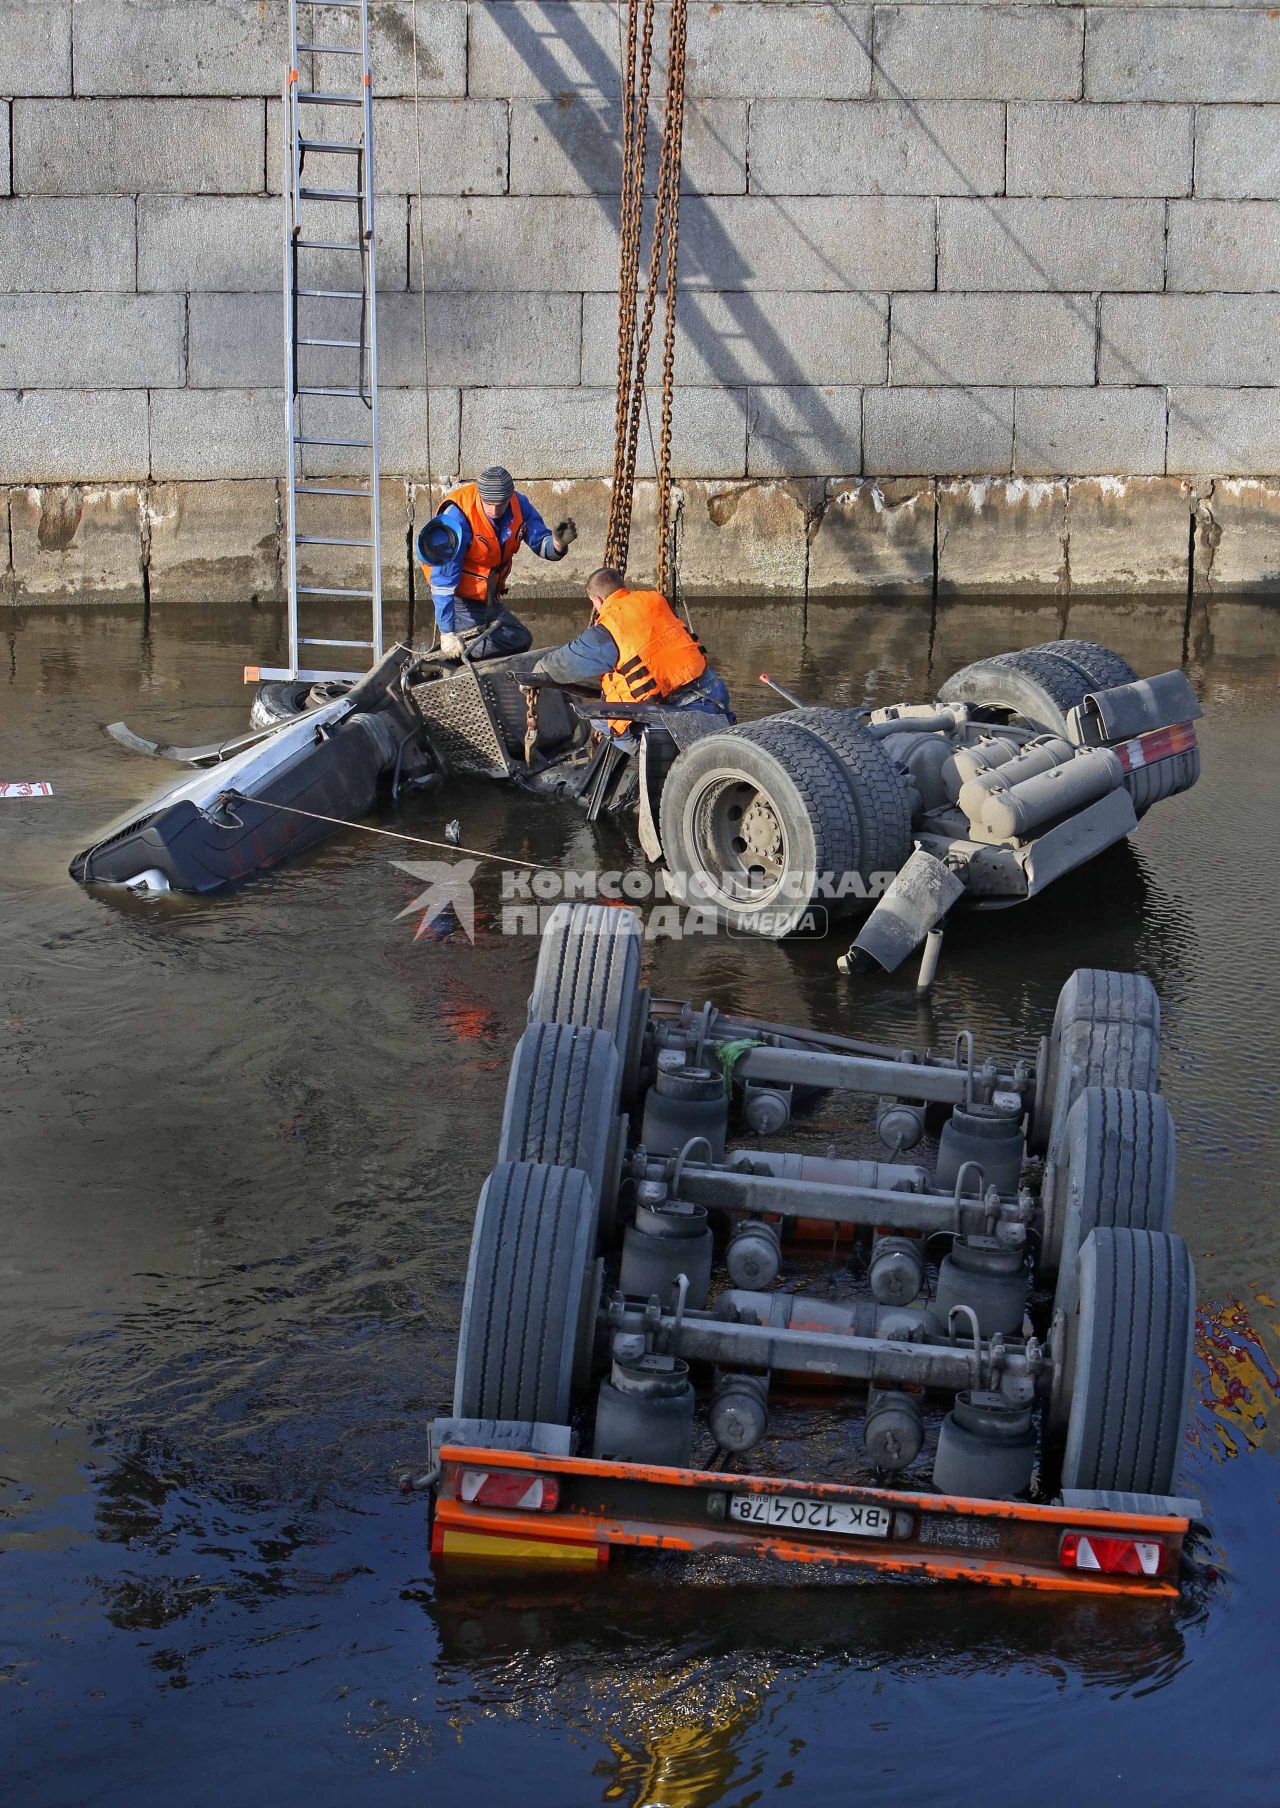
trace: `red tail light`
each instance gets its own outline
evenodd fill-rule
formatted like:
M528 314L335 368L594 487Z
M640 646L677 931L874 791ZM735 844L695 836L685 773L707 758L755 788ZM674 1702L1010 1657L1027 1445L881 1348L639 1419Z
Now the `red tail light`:
M1063 1568L1110 1574L1154 1576L1161 1574L1169 1558L1169 1547L1158 1541L1069 1532L1063 1534L1060 1542L1059 1561Z
M546 1512L555 1511L559 1500L559 1482L553 1477L534 1476L522 1471L487 1471L464 1468L458 1473L457 1498L466 1504Z

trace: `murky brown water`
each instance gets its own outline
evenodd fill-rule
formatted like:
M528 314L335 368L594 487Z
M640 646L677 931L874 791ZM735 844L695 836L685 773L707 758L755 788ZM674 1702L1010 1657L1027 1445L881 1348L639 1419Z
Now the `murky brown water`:
M1019 912L969 921L949 936L940 983L923 1011L906 980L848 989L833 976L831 948L700 942L651 948L654 989L911 1043L942 1038L967 1021L985 1048L1037 1036L1074 965L1134 966L1152 974L1165 1006L1165 1083L1180 1130L1179 1226L1193 1245L1203 1302L1197 1397L1182 1479L1213 1521L1197 1579L1176 1607L1053 1602L943 1587L742 1583L731 1569L615 1566L588 1582L432 1583L421 1502L400 1503L393 1477L422 1458L422 1424L448 1396L466 1247L536 954L532 942L497 936L498 874L478 876L479 942L417 940L401 912L416 889L380 844L352 833L227 898L119 905L76 889L64 864L94 829L166 776L102 737L108 720L193 741L243 722L242 662L276 657L274 617L250 610L156 615L58 609L6 614L0 779L52 779L53 800L0 803L4 1012L0 1229L0 1697L9 1799L24 1804L420 1802L465 1785L476 1802L710 1804L1017 1800L1053 1805L1278 1799L1270 1674L1280 1594L1276 1563L1280 1242L1274 1188L1277 1039L1268 998L1276 930L1280 643L1275 612L1234 604L1192 627L1189 667L1206 703L1202 784L1149 818L1136 839ZM699 625L750 714L768 710L756 671L833 702L912 695L972 656L1058 633L1058 610L811 605L802 648L799 611L773 605L701 610ZM467 842L554 864L591 865L592 840L577 810L474 784L403 810L404 826L431 835L456 814ZM1109 640L1147 672L1183 658L1183 609L1074 608L1068 632Z

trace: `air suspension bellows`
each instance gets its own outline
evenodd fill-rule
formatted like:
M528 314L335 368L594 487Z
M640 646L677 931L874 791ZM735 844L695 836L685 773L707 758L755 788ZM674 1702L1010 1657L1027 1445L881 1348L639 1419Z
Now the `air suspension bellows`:
M646 1299L655 1294L666 1304L681 1273L688 1279L687 1306L699 1310L707 1304L714 1244L705 1207L667 1198L662 1183L644 1182L639 1185L635 1221L625 1231L619 1282L624 1295Z
M1034 1468L1035 1444L1031 1407L1012 1404L998 1394L982 1391L958 1392L953 1410L943 1420L933 1471L934 1486L947 1495L987 1498L1004 1498L1023 1493L1029 1486Z
M614 1359L609 1379L600 1385L592 1452L597 1459L688 1467L692 1450L695 1398L688 1376L688 1364L668 1355L648 1354L636 1357Z
M957 1306L970 1307L976 1316L979 1334L984 1338L1000 1333L1016 1333L1021 1329L1028 1293L1029 1277L1022 1248L1006 1248L993 1237L956 1238L950 1252L940 1264L934 1309L941 1320L947 1323L951 1310Z
M710 1145L712 1162L719 1163L724 1159L729 1103L721 1073L713 1069L688 1066L660 1067L646 1097L640 1138L647 1152L658 1155L678 1154L693 1138L704 1137ZM698 1159L706 1159L704 1150Z
M956 1106L941 1133L936 1170L936 1185L940 1191L950 1192L966 1163L976 1163L982 1172L984 1188L994 1186L1001 1195L1017 1194L1025 1144L1019 1118L994 1106L974 1104L969 1106Z

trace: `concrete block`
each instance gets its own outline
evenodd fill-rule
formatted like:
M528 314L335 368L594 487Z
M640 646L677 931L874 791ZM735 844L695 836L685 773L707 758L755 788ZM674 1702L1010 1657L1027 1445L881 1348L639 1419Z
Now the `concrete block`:
M1188 486L1176 478L1103 476L1073 480L1069 486L1067 522L1071 593L1185 592L1190 524L1195 500ZM1072 633L1082 632L1073 622Z
M1280 417L1273 388L1236 389L1188 386L1170 388L1167 469L1174 474L1209 472L1258 476L1280 474Z
M896 196L847 196L834 203L824 198L797 197L777 200L753 196L687 200L681 208L680 287L704 290L778 290L780 282L792 292L932 289L934 279L934 202L930 199ZM592 281L592 289L616 287L616 270L608 282Z
M5 9L4 28L0 36L0 95L65 96L72 92L71 24L72 0L10 0Z
M429 398L422 388L381 390L379 424L381 470L385 476L417 477L425 473ZM451 387L431 387L429 405L432 463L435 473L452 473L458 469L459 423L459 392ZM363 437L352 433L352 402L343 399L309 398L303 404L307 434L334 438ZM318 473L338 475L345 471L367 469L367 455L347 450L312 447L307 452L307 468ZM492 456L481 463L494 462Z
M1099 380L1104 383L1178 383L1194 373L1204 385L1232 386L1280 383L1280 297L1255 295L1167 295L1102 297L1100 323Z
M1202 197L1280 198L1280 106L1200 106L1196 111L1195 194Z
M380 486L380 521L383 599L398 601L408 600L410 504L411 484L403 477L383 477ZM325 546L306 546L299 549L299 583L367 590L372 560L368 549ZM300 531L351 539L370 539L371 520L367 498L309 498L304 495L297 498ZM357 615L364 605L356 604Z
M597 200L512 197L426 198L424 212L428 256L427 279L429 289L474 292L616 290L619 254L615 204L605 208ZM418 201L410 198L411 283L417 284Z
M735 5L695 4L690 8L687 47L687 79L690 92L702 96L729 96L753 99L762 93L847 100L867 96L871 91L871 7L839 4L781 5L740 0Z
M928 101L917 104L888 100L846 103L820 100L780 101L765 99L753 104L750 123L750 187L753 195L931 195L942 193L996 194L1004 189L1005 109L1001 104L970 101Z
M208 99L86 99L41 101L18 99L13 104L13 187L19 194L236 194L262 191L264 177L264 110L261 101Z
M1093 195L1114 197L1181 196L1191 193L1193 144L1190 107L1132 106L1029 102L1010 104L1008 116L1007 191L1010 195Z
M1199 502L1196 525L1194 577L1194 588L1206 592L1280 590L1280 486L1255 479L1217 479ZM1275 645L1272 637L1266 648L1269 653Z
M919 294L894 297L890 327L891 381L903 384L1093 383L1095 361L1095 302L1090 295L1008 294Z
M1015 480L961 481L938 486L937 585L939 595L958 592L1030 594L1043 591L1063 593L1067 582L1067 486L1064 482Z
M422 189L428 195L502 194L506 189L508 144L507 107L499 101L455 99L420 100L418 111L422 140ZM376 191L380 206L385 198L417 193L418 175L414 111L412 100L378 99L374 103L374 151ZM284 167L281 105L276 101L268 104L266 166L269 190L280 194ZM318 166L328 185L347 186L354 169L354 160L325 153L307 164L309 174ZM351 138L354 129L325 127L325 135L333 140Z
M468 92L466 79L468 7L459 0L416 0L417 48L417 80L419 96L462 96ZM411 96L414 91L414 0L378 0L370 8L370 52L372 85L375 96ZM346 42L345 36L330 36L342 15L317 9L313 23L326 34L320 42ZM350 29L350 14L346 15L348 33Z
M975 475L1007 473L1012 462L1013 390L996 388L954 389L892 387L868 390L864 395L863 420L864 467L874 475L897 475L930 467L935 475Z
M504 0L503 4L469 7L468 92L474 96L545 99L586 93L616 98L620 85L618 18L613 8L593 0L559 0L550 8L540 0ZM655 85L660 93L667 25L664 8L654 38Z
M884 382L887 372L887 299L862 293L828 293L747 291L728 293L682 291L677 305L676 380L681 383L778 384L828 383L841 385ZM615 378L617 350L617 296L596 293L583 298L583 382L608 386Z
M0 482L32 483L143 479L148 474L148 405L145 391L102 391L96 390L32 390L0 392Z
M140 195L138 202L138 287L143 290L178 290L224 292L260 292L278 285L280 276L281 202L271 196L191 197L176 195ZM381 203L377 224L377 262L379 286L391 290L405 288L407 201L402 197L389 197ZM352 253L299 253L307 287L359 287L360 259ZM313 209L308 221L321 238L335 242L354 239L353 208L333 202Z
M200 603L280 600L282 593L278 485L266 477L239 481L202 481L162 483L151 486L145 497L149 537L148 579L151 601Z
M537 194L618 194L621 180L621 122L617 103L598 96L568 95L549 100L518 99L511 104L511 192ZM746 188L747 106L739 100L696 100L686 104L682 153L681 187L684 193L743 193ZM649 193L654 189L658 166L657 116L652 123L647 170Z
M526 482L521 474L516 479L550 525L572 516L578 528L578 537L563 560L551 562L523 550L514 564L510 594L514 597L573 598L579 614L568 630L573 633L587 621L585 586L587 577L601 562L606 537L612 491L612 482L601 478L580 478ZM651 480L638 480L634 488L628 574L636 584L653 583L656 569L656 486ZM422 511L421 489L419 485L415 497L415 521L426 519Z
M874 93L899 98L1013 99L1075 97L1081 93L1084 9L1036 5L955 5L879 6L876 12Z
M966 291L1148 291L1162 287L1164 263L1164 207L1156 200L943 198L939 202L939 289Z
M1164 6L1141 10L1117 9L1097 12L1090 21L1085 53L1085 95L1096 100L1272 101L1280 87L1280 16L1273 11Z
M500 385L546 387L579 383L580 296L495 293L476 295L435 294L427 297L429 371L433 385ZM266 388L282 380L282 303L278 293L192 294L189 305L188 383L197 388ZM420 294L380 293L378 306L380 383L385 388L416 388L424 382ZM356 354L345 350L313 346L299 351L299 374L304 382L327 383L354 380ZM353 303L313 301L306 321L311 338L352 337ZM514 359L511 346L528 348Z
M76 0L74 50L76 93L84 95L249 95L279 92L281 66L287 51L287 26L282 47L280 17L254 0ZM324 41L355 42L349 30L341 39Z
M135 204L131 198L16 198L0 201L0 290L15 292L60 292L134 290L136 265Z
M1169 211L1166 287L1171 290L1198 291L1280 291L1280 202L1252 201L1197 201L1172 202Z
M847 478L828 481L823 511L809 528L808 596L882 593L932 594L937 497L931 480L920 478L867 479Z
M151 472L156 479L275 478L284 468L284 404L281 390L227 390L217 392L192 390L156 392L150 399Z
M461 461L466 470L476 470L499 458L518 474L532 478L569 477L612 469L614 418L612 391L583 388L575 390L474 389L463 392ZM745 473L746 441L745 399L742 392L716 389L678 388L674 399L672 470L676 476L741 476ZM638 468L643 475L653 473L647 437L642 430Z
M184 384L185 299L180 296L19 294L0 296L0 388L26 389L83 387L104 390L174 387Z
M861 432L861 390L855 387L808 385L755 387L748 392L747 441L747 473L754 477L824 477L834 469L851 469L860 462Z
M136 484L102 485L33 486L12 491L9 500L10 545L15 597L17 601L52 596L64 600L140 600L143 594L140 492Z
M1015 400L1014 468L1017 472L1072 475L1162 473L1164 468L1165 422L1165 396L1159 389L1089 387L1085 388L1018 388Z
M692 483L681 485L677 540L679 573L683 588L690 593L717 596L801 595L805 587L810 486L800 483Z

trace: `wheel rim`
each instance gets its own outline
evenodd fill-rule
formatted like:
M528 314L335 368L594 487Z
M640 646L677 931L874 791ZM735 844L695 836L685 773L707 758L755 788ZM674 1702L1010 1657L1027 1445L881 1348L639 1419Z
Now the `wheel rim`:
M788 873L790 849L784 820L768 790L740 774L711 776L692 800L693 845L699 854L704 871L722 900L738 904L766 904L778 894Z

